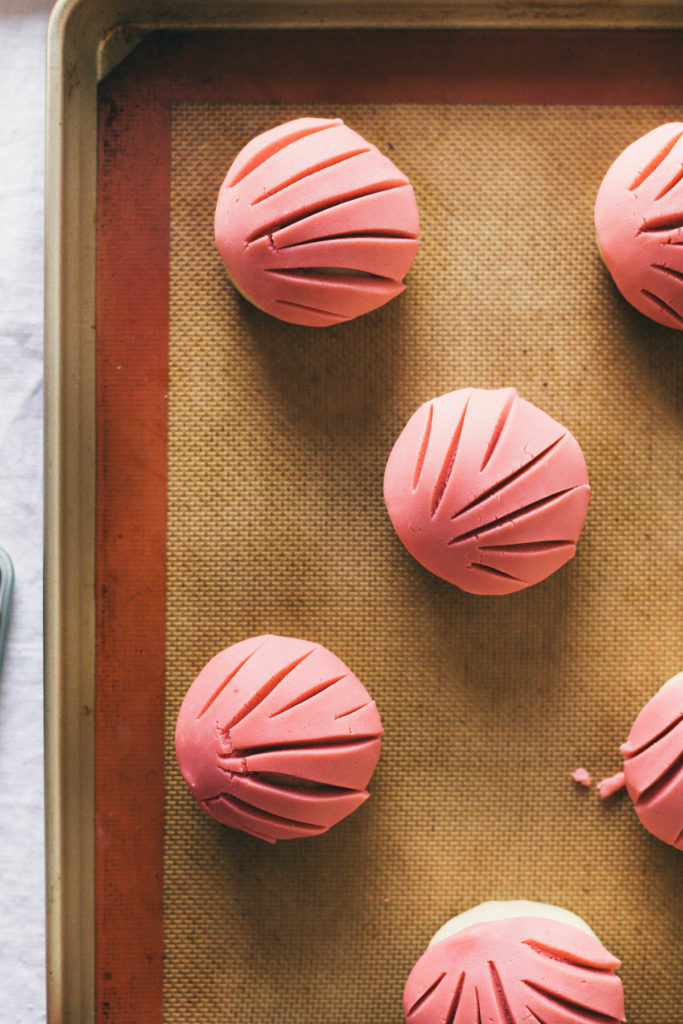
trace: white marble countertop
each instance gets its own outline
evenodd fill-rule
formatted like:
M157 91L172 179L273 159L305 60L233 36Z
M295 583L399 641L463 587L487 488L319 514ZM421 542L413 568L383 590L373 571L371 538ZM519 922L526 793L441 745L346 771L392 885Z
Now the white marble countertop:
M7 1024L32 1024L45 1021L45 930L44 893L42 609L43 222L45 34L52 0L0 0L0 266L0 545L9 552L15 567L14 599L0 684L0 1019Z

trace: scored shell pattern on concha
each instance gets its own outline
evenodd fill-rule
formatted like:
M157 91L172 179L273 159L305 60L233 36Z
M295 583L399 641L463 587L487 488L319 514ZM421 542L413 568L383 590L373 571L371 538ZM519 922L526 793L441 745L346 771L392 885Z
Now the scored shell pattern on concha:
M269 841L319 835L360 806L368 797L366 788L379 758L383 730L376 704L360 681L338 657L319 644L295 638L267 635L242 640L216 655L204 667L186 693L177 720L175 739L179 767L197 801L208 814L223 823Z
M404 280L418 249L419 217L413 188L405 175L382 152L339 119L301 118L268 130L248 143L233 162L220 189L215 216L215 241L234 285L250 302L278 319L303 325L323 327L338 324L378 308L405 290Z
M666 326L683 330L683 123L674 122L659 126L627 147L609 168L598 191L594 212L596 233L599 249L617 287L627 301L650 318Z
M507 594L538 582L572 559L585 518L590 491L585 461L579 444L569 431L540 409L520 397L513 388L494 390L467 388L428 401L415 412L397 440L387 463L384 481L385 500L392 523L405 547L427 569L470 593Z
M619 1024L625 1020L622 982L616 973L620 960L607 951L595 936L566 923L545 918L525 916L472 925L430 946L413 967L404 989L404 1010L407 1024L546 1024L553 1022L565 1024Z

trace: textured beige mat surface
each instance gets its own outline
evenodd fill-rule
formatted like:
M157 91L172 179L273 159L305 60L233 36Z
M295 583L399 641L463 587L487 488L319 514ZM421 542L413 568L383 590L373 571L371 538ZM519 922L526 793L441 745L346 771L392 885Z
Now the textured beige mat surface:
M344 108L179 104L173 111L172 178L165 905L165 1018L168 1023L400 1024L404 978L436 929L450 916L488 898L529 898L560 904L585 917L609 949L622 958L627 1012L633 1024L676 1024L683 1004L683 856L643 831L625 794L606 803L571 782L571 769L584 764L597 779L620 768L618 749L643 702L681 666L681 335L642 319L618 297L597 255L591 209L602 174L627 142L681 112L666 108L370 106ZM217 190L233 156L257 131L302 114L339 115L389 155L414 183L422 221L422 244L403 296L375 313L338 328L314 330L281 324L248 306L229 285L213 244L212 219ZM465 594L421 570L395 538L382 501L382 469L395 437L418 404L437 394L468 385L516 388L569 428L583 445L593 489L587 522L575 560L544 583L513 596L486 599ZM176 768L172 742L175 717L186 688L207 659L232 642L263 631L299 636L326 644L354 670L377 701L387 735L368 803L321 838L269 845L219 825L199 811Z

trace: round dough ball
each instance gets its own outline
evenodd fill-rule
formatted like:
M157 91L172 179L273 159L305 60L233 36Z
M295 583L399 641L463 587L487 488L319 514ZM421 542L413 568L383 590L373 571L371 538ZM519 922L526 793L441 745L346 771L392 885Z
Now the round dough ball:
M573 557L585 517L590 492L585 462L579 444L568 430L532 404L519 397L515 389L487 390L468 388L440 396L424 404L409 421L396 442L387 463L384 480L385 503L396 532L408 551L427 569L468 592L480 594L507 594L541 581Z
M253 139L236 157L219 192L215 216L215 241L232 281L245 298L264 311L286 322L323 327L340 323L380 307L404 290L403 278L409 270L418 248L419 218L413 189L405 175L379 150L338 119L300 118L269 130Z
M175 737L176 754L181 771L201 807L218 821L269 841L318 835L351 813L368 798L367 786L379 758L383 730L376 705L357 678L338 657L317 643L267 634L244 640L219 653L204 667L187 692L178 716Z
M667 123L656 128L627 147L608 170L598 192L594 212L596 235L601 254L619 290L626 300L651 319L670 327L683 330L683 123Z
M683 851L683 672L671 678L642 709L631 728L627 741L621 748L624 759L624 781L642 825L655 836L678 849Z
M404 990L403 1003L407 1024L510 1024L514 1022L562 1020L563 1024L585 1024L588 1018L610 1024L626 1021L621 980L615 973L621 962L605 949L584 921L564 909L526 901L481 904L455 919L438 932L433 943L413 967Z

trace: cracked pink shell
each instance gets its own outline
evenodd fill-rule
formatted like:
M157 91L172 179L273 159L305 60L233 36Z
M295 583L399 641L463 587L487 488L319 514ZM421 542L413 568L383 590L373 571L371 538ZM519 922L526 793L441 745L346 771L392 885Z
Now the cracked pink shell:
M369 797L366 788L378 760L383 732L376 705L358 679L332 652L315 643L268 634L239 642L216 655L202 670L188 690L178 716L175 736L176 754L182 774L204 810L219 821L269 841L321 834L353 811Z
M653 130L626 148L608 170L598 192L594 213L597 238L601 253L617 287L626 300L647 316L667 326L683 330L683 123L667 123Z
M220 190L215 215L215 241L234 285L247 299L266 312L282 320L302 325L325 326L340 323L378 308L404 290L403 282L418 249L419 219L414 193L409 181L386 156L338 119L301 118L268 130L251 141L235 159Z
M621 748L624 759L624 780L638 816L644 827L661 840L683 851L683 672L667 683L644 707L636 718L626 742Z
M621 962L608 952L595 937L571 925L532 916L473 925L431 946L416 963L405 986L403 1003L407 1024L580 1024L619 1024L625 1020L622 983L615 973Z
M532 404L519 397L515 389L487 390L468 388L440 396L418 408L395 443L387 464L384 479L385 502L394 528L408 551L427 569L471 594L506 594L539 582L573 557L590 496L585 462L579 444L568 430Z

